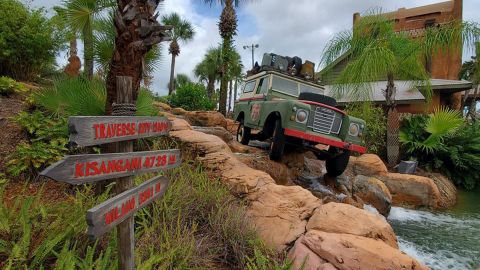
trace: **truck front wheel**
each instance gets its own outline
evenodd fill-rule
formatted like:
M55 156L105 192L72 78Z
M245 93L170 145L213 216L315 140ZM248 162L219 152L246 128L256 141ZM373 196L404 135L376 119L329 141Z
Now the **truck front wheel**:
M237 132L237 136L236 134L237 141L244 145L248 145L251 137L251 130L249 127L245 127L244 123L245 122L241 121L238 127Z
M326 166L327 174L333 177L336 177L342 174L345 170L349 162L350 152L349 150L339 149L335 147L330 146L329 150L328 150L332 157L326 159Z
M271 160L277 161L281 159L285 146L285 137L283 129L281 124L281 120L276 118L273 136L270 145L270 149L269 156Z

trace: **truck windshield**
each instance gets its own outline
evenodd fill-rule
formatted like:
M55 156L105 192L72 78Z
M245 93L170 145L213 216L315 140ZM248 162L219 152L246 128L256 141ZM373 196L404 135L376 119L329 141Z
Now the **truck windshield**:
M253 91L254 90L256 81L250 81L245 84L243 89L243 93L248 93Z
M321 88L314 87L309 85L301 84L300 85L300 93L306 93L304 92L311 93L323 94L323 92Z
M288 80L280 77L274 76L273 75L272 85L272 89L290 95L294 96L298 96L298 83L294 81Z

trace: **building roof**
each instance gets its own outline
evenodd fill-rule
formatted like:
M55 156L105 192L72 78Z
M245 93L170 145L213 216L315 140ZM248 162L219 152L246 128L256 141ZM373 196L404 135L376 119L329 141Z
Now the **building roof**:
M444 2L438 3L417 7L411 8L401 8L396 11L384 13L384 15L389 17L393 17L397 19L404 18L419 16L435 13L442 13L451 12L454 8L454 1L448 1Z
M426 97L415 87L413 81L395 81L396 91L395 101L399 104L407 104L424 102ZM458 92L467 90L472 88L472 83L464 80L454 80L432 79L430 81L433 91L446 92ZM385 102L383 91L386 87L388 81L377 81L370 84L372 91L369 101L381 103ZM325 95L330 96L334 96L333 91L333 85L325 85ZM344 96L336 100L339 104L352 102L352 99ZM366 97L356 101L367 101Z

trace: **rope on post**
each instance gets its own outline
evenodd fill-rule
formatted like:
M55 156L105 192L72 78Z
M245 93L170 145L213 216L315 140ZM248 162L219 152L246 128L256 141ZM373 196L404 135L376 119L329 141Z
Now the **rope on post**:
M135 116L137 111L136 104L126 103L113 103L112 106L112 115L117 116Z

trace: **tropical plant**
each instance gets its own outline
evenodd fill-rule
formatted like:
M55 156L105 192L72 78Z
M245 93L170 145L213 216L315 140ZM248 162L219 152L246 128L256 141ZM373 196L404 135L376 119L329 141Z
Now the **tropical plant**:
M222 57L221 48L216 48L212 47L208 49L208 50L203 59L200 63L195 66L194 72L195 76L202 82L206 82L207 86L207 95L211 100L214 95L215 91L215 84L220 78L221 72L220 72L222 65Z
M16 92L26 92L26 88L21 84L15 81L15 80L5 76L0 76L0 95L8 96Z
M400 138L406 159L411 158L418 160L421 166L429 170L439 171L450 179L457 185L461 185L468 189L473 189L479 181L480 177L480 173L477 168L480 166L480 123L465 123L458 112L444 109L436 111L433 115L416 115L407 117L403 120L400 134Z
M228 110L226 110L229 112L231 111L232 101L232 97L235 99L237 95L237 87L238 83L241 83L243 79L242 68L243 70L243 65L241 61L241 57L236 50L232 50L230 51L231 55L229 58L231 59L231 63L230 63L228 68L229 88ZM234 90L235 87L235 92Z
M48 88L37 91L34 95L36 102L40 105L56 115L69 116L81 115L88 116L105 115L106 90L103 81L97 79L87 80L81 77L75 78L59 79L54 82L53 86ZM153 107L153 97L145 88L137 94L137 115L151 115L156 113Z
M66 23L69 27L73 37L71 38L76 40L76 33L80 33L84 44L84 72L89 79L93 78L94 66L94 21L100 18L105 9L113 7L115 1L109 0L64 0L62 7L55 7L57 14L64 19Z
M384 91L388 117L388 129L390 136L387 136L388 149L394 149L388 156L390 165L396 164L398 157L398 146L395 138L398 133L398 114L395 109L396 105L395 100L396 89L395 84L395 79L412 80L412 87L418 87L429 100L431 96L431 87L429 81L429 76L422 59L427 59L440 50L442 54L449 50L455 50L461 47L462 39L467 47L471 47L473 41L480 39L480 32L477 24L468 23L464 24L454 21L441 27L428 27L423 35L412 39L407 33L395 31L395 21L383 15L380 11L375 10L369 12L355 23L352 30L340 32L331 39L324 50L322 61L326 66L324 70L324 76L332 71L334 61L340 56L345 55L347 64L333 83L336 96L348 95L355 100L364 99L368 100L371 96L371 82L381 80L387 80L386 87Z
M142 1L118 0L115 13L115 40L113 56L111 59L106 80L106 87L107 91L106 101L104 105L106 114L110 114L112 110L112 103L116 100L117 86L117 76L127 76L132 78L132 82L133 98L136 99L140 90L141 82L144 76L143 70L145 56L156 44L169 39L168 27L161 26L156 20L156 15L155 13L160 1Z
M40 9L36 10L30 10L18 0L1 0L0 5L0 44L0 75L4 75L21 80L33 80L43 70L54 66L56 51L61 47L61 43L56 35L55 29L51 21L46 16L44 10Z
M215 2L221 3L224 7L221 14L219 24L219 29L220 35L222 39L222 67L220 70L221 77L219 99L219 111L224 115L226 115L227 106L228 84L228 75L229 65L232 63L231 52L233 49L233 38L237 33L237 16L235 11L234 6L238 6L240 0L204 0L204 2L211 4Z
M187 20L181 18L179 14L175 13L171 13L162 17L162 23L166 25L172 26L171 36L171 40L169 48L169 52L172 56L171 65L171 69L169 85L169 95L172 94L175 89L174 79L175 61L176 57L180 54L180 42L187 42L193 39L195 32L191 23Z
M386 147L385 141L386 129L386 121L384 113L382 107L375 106L368 102L357 102L348 104L345 109L348 115L360 118L366 121L366 126L364 141L368 152L373 153L379 155L384 154Z
M468 80L473 83L473 92L471 96L471 102L468 108L466 117L471 119L475 122L477 114L476 111L477 100L480 94L480 60L479 62L480 56L480 41L476 45L476 56L473 56L471 61L468 61L463 64L459 75L460 79ZM463 103L470 97L471 90L467 90L465 93Z
M186 110L192 111L199 110L211 110L215 108L215 104L210 100L206 94L206 88L201 84L188 82L177 89L169 98L169 102L172 106L176 107L180 107Z
M175 85L174 84L174 89L176 89L185 85L189 83L192 83L192 80L187 76L189 75L183 74L177 74L173 81ZM170 83L169 82L168 87L170 87Z

